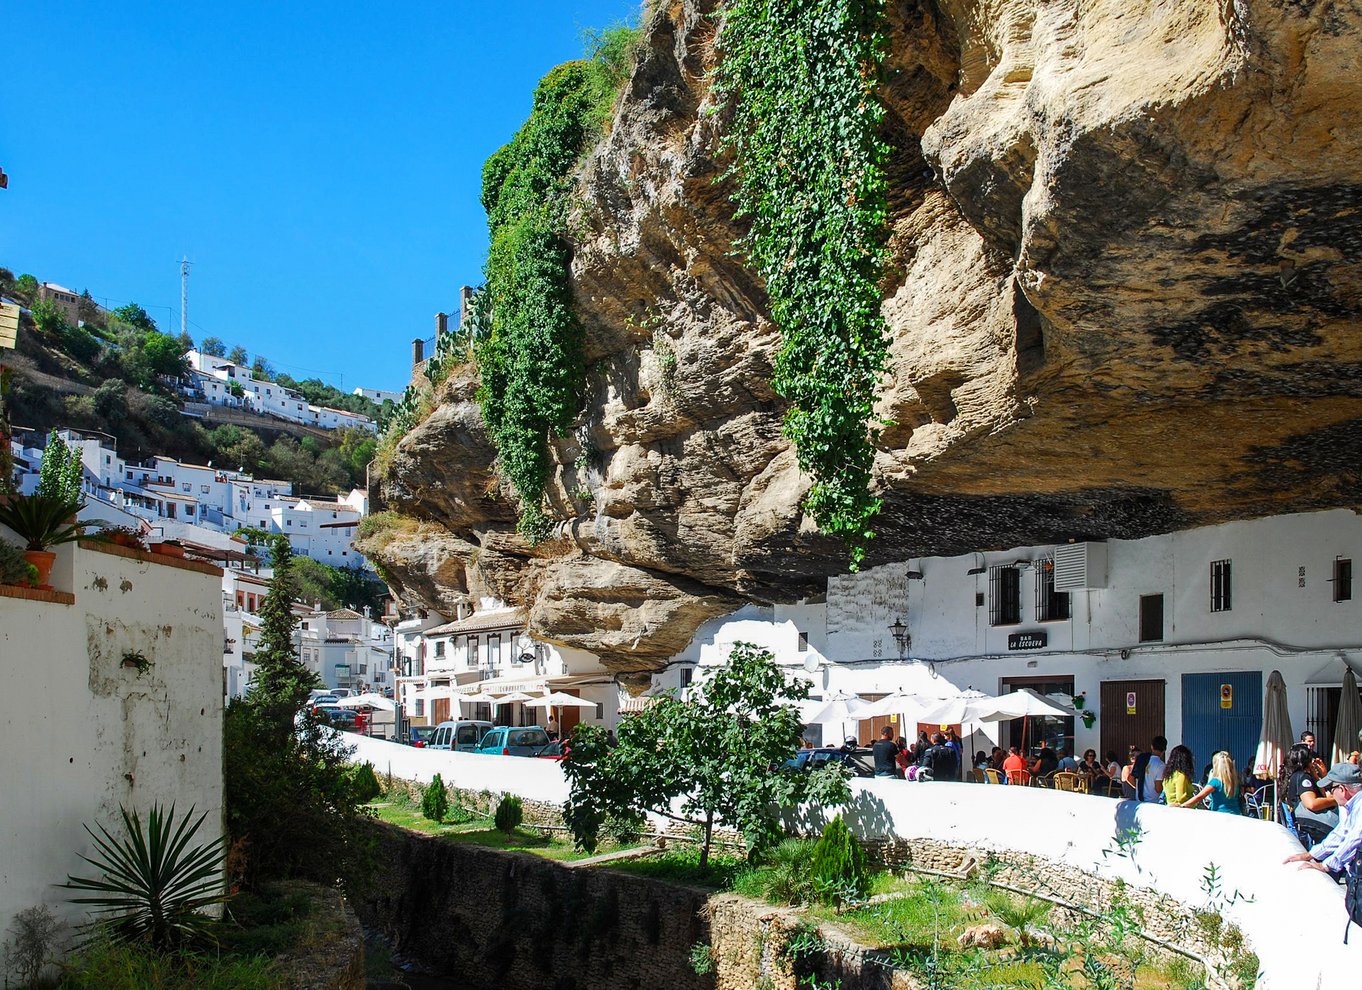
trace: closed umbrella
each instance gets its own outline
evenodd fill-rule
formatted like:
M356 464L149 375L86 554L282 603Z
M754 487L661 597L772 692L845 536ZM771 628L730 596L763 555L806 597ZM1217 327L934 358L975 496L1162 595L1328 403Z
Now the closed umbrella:
M1269 676L1264 693L1262 733L1253 763L1254 773L1261 777L1271 776L1273 783L1272 811L1275 818L1277 777L1287 753L1294 741L1287 704L1286 688L1280 671L1273 670Z
M1359 749L1359 733L1362 729L1362 704L1356 679L1351 668L1347 668L1344 675L1342 690L1331 754L1331 765L1337 763L1346 761L1352 752Z

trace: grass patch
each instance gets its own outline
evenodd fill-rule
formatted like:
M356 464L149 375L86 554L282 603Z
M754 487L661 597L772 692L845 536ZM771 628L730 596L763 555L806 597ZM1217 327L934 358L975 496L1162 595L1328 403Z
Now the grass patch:
M59 990L227 990L279 990L280 979L271 960L265 957L250 957L184 952L160 955L146 947L97 943L78 954L68 962L58 986Z
M744 857L712 851L708 868L701 871L699 864L700 850L698 846L688 846L671 850L659 856L608 864L610 868L662 881L683 884L721 891L734 890L737 878L750 869Z

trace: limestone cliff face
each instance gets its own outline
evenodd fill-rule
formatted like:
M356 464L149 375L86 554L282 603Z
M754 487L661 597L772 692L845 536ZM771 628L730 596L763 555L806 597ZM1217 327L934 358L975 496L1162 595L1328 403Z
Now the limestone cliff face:
M892 47L887 88L894 260L883 307L893 337L877 474L884 505L871 555L876 561L1071 538L1131 537L1232 518L1357 503L1362 453L1362 4L1342 0L927 0L891 3ZM465 377L447 384L439 411L404 440L382 492L392 506L445 526L458 568L422 553L380 552L379 559L414 596L431 604L489 591L530 606L532 621L547 637L597 652L617 669L646 669L680 649L700 623L746 599L787 599L816 592L846 558L799 509L808 484L779 428L784 406L768 385L777 339L762 287L735 246L744 231L729 202L709 81L720 3L672 0L647 25L647 46L606 139L582 167L573 272L578 308L588 328L589 385L579 429L555 445L557 538L532 550L513 536L513 514Z

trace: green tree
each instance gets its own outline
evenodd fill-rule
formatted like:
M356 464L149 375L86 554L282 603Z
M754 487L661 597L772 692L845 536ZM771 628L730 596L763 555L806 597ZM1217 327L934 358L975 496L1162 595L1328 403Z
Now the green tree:
M13 287L14 294L31 303L35 298L39 290L39 282L33 274L23 273L15 281Z
M815 888L821 898L839 905L845 901L862 899L869 893L871 878L864 851L852 835L839 814L828 823L812 852L811 867Z
M839 766L808 773L787 768L784 763L795 751L802 735L802 720L793 702L808 697L808 683L802 680L788 681L769 651L742 642L733 647L728 664L716 671L690 699L664 697L642 718L624 719L618 727L618 746L607 747L603 731L594 726L579 727L564 768L572 787L563 817L580 845L593 851L606 820L630 820L648 812L696 826L702 834L700 867L707 868L715 826L726 826L742 831L750 851L756 852L779 841L779 811L812 799L827 807L844 804L849 798L849 786Z
M240 366L245 366L249 359L246 349L240 345L235 345L231 350L227 356L229 361L234 364Z
M252 363L251 368L253 376L258 380L272 380L274 372L270 362L262 355L257 354Z
M259 704L271 718L275 731L286 737L292 734L294 716L302 707L317 679L301 662L294 641L294 634L297 623L292 607L297 597L297 583L293 574L294 557L288 540L281 535L273 540L271 548L272 577L270 587L260 608L261 627L260 646L254 657L258 668L252 687L252 697L259 695Z
M62 310L49 300L40 300L31 306L30 313L38 332L54 340L58 340L68 332L69 325Z
M134 302L130 302L126 305L112 310L113 315L122 322L145 333L155 333L159 332L156 324L144 308Z
M182 340L158 333L148 333L144 338L143 349L149 369L153 374L177 378L188 374L189 368L185 355L187 349Z
M37 494L69 504L77 504L83 501L82 487L83 467L79 452L66 444L54 429L49 435L43 453Z
M422 813L424 817L438 823L442 822L448 812L449 804L447 795L441 774L436 773L423 792L421 802Z
M214 336L210 336L205 338L201 341L199 349L201 353L211 356L221 358L226 355L226 345L221 339Z

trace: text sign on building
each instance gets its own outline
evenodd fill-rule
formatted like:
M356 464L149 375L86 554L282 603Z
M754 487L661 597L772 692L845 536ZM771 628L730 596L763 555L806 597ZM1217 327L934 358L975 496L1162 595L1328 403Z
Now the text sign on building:
M1127 714L1132 716L1137 714L1137 696L1135 691L1127 692L1126 701Z
M1048 631L1037 631L1009 634L1008 639L1008 647L1009 651L1042 649L1046 647L1048 642Z
M1233 705L1233 686L1227 683L1220 686L1220 707L1223 709L1232 709Z

